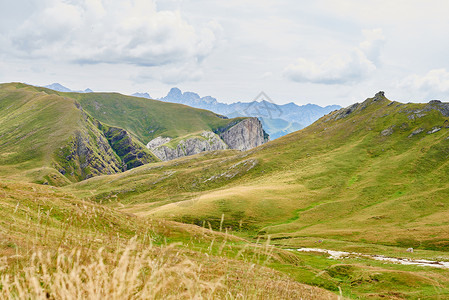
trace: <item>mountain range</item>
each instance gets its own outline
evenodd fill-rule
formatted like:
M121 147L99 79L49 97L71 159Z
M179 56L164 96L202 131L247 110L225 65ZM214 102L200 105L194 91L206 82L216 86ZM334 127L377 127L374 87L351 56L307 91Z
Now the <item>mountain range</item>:
M327 113L342 108L338 105L331 105L323 107L313 104L308 104L300 106L292 102L283 105L279 105L273 102L265 93L261 93L257 99L251 102L237 102L229 104L219 102L214 98L210 96L200 97L197 93L191 92L182 92L179 88L173 87L165 97L158 99L162 101L184 104L189 106L208 110L230 117L249 116L254 117L258 117L261 121L265 130L269 134L271 139L275 139L290 133L301 129L311 124Z
M93 91L89 88L84 89L86 90L78 91L72 90L58 83L52 83L52 84L44 86L46 88L61 92L68 92L85 93L93 93Z
M166 96L155 100L173 103L177 103L196 108L205 109L230 118L241 117L257 117L261 122L264 129L269 135L272 140L306 127L324 115L330 112L342 108L338 105L331 105L323 107L314 104L298 105L292 102L283 105L279 105L273 102L265 93L261 93L256 101L248 102L237 102L229 104L220 102L217 99L210 96L200 97L197 93L191 92L182 92L179 88L173 87ZM58 83L54 83L44 87L61 92L68 92L89 93L93 92L90 88L83 91L74 91ZM131 96L149 99L153 99L148 92L136 92Z

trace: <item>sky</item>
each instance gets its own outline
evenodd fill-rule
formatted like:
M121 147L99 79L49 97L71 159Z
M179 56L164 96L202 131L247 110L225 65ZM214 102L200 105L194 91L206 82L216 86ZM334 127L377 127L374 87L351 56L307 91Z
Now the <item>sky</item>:
M449 102L449 0L317 0L313 1L275 0L128 0L0 0L0 82L23 82L35 85L45 85L57 82L74 90L112 91L127 94L146 91L154 98L164 97L171 87L178 87L183 91L192 91L204 96L210 95L222 102L251 101L263 90L277 104L294 102L300 105L308 103L323 105L338 104L344 106L363 101L382 89L390 100L405 102L425 102L435 99Z

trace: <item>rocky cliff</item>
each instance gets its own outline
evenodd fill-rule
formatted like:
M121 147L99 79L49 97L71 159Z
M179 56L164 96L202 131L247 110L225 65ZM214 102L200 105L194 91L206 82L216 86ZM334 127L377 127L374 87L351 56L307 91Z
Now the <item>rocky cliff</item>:
M220 136L230 149L235 149L245 151L256 147L261 145L265 143L269 140L269 136L263 130L261 122L257 118L253 117L252 118L248 118L241 121L226 130L220 134Z
M151 162L158 160L149 150L130 135L126 130L119 128L106 125L93 118L86 113L79 104L75 104L81 114L79 128L68 140L65 146L60 148L56 153L54 167L62 174L73 181L78 181L101 175L118 173Z
M208 131L201 132L201 134L171 141L171 139L159 137L147 144L147 147L160 159L164 161L175 159L181 157L197 154L201 152L227 149L228 147L219 136L212 132Z
M120 128L114 127L106 126L98 122L98 127L102 130L110 145L114 151L119 157L123 163L122 171L131 169L157 160L150 151L134 139L132 137L126 130Z
M117 173L121 171L123 166L121 160L115 153L111 147L107 139L97 127L88 118L81 127L75 132L74 136L70 137L66 145L57 151L55 157L55 163L54 167L62 174L73 181L79 181L99 175Z
M211 151L229 149L233 149L245 151L261 145L269 140L269 138L262 128L261 122L256 118L247 118L231 123L226 127L218 128L213 132L209 131L205 131L197 135L191 135L173 140L167 137L158 137L154 139L147 144L147 148L151 150L158 158L164 161L175 159L181 157L197 154L206 151Z

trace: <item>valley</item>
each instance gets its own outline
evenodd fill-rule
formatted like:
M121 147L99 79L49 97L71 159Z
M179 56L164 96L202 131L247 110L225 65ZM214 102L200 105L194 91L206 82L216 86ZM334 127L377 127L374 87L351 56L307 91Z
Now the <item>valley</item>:
M99 249L103 249L109 272L121 266L113 263L131 246L137 257L146 249L149 260L175 268L182 276L182 287L174 287L173 282L151 282L152 286L182 298L275 299L381 299L445 299L449 297L449 269L417 265L402 265L390 260L372 260L373 256L382 255L390 258L449 262L449 182L449 104L436 101L425 103L402 103L389 100L383 92L356 104L331 112L304 129L270 141L257 118L228 119L214 113L181 105L111 93L66 93L14 83L0 85L0 161L1 237L0 252L7 265L0 265L0 297L7 297L9 285L12 293L20 292L6 276L23 273L34 251L48 251L53 259L59 251L83 250L81 265L90 263ZM184 151L189 144L214 143L212 138L226 146ZM167 160L154 150L161 146L180 152L190 155L174 155ZM164 140L153 148L146 145L159 137ZM55 293L52 281L45 284L48 293ZM136 279L136 289L151 292ZM189 269L180 263L177 257L188 260ZM358 255L332 255L332 251L350 253ZM31 281L23 283L25 289L33 290ZM37 273L32 278L46 279ZM156 261L162 252L163 262ZM311 251L295 251L302 247Z

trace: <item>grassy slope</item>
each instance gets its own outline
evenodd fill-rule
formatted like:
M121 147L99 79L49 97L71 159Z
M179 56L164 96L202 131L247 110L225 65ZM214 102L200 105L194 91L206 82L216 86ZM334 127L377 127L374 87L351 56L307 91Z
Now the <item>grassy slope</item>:
M17 84L2 84L0 88L0 165L1 174L12 175L23 174L22 171L27 171L26 176L33 181L38 178L42 178L50 174L57 176L61 182L67 181L51 167L54 151L65 145L67 138L74 134L76 128L72 125L77 123L81 117L80 111L76 108L72 99L64 98L42 92L38 92L33 88L19 83Z
M109 193L124 203L140 203L139 210L146 206L145 202L164 201L172 202L182 199L196 199L196 204L185 207L177 205L154 208L160 204L149 204L146 213L164 216L193 217L199 220L206 217L219 219L222 213L229 214L229 222L242 220L249 224L257 224L257 229L276 236L313 235L335 236L354 241L368 240L374 242L399 244L404 235L410 238L409 228L415 228L417 241L434 240L429 244L422 243L423 247L447 250L448 245L437 241L447 233L449 223L437 221L446 213L449 204L445 196L449 187L447 180L449 147L448 133L446 127L434 134L425 133L435 126L442 126L446 120L437 110L427 112L426 116L413 120L408 119L409 111L423 108L421 104L390 105L388 100L370 105L364 110L337 121L323 122L324 118L308 128L267 144L247 153L232 152L214 153L138 169L112 177L103 177L81 183L74 188L81 190L86 189L102 195ZM394 134L384 137L380 132L394 125ZM424 132L410 138L406 136L419 127L425 128ZM383 229L374 233L371 229L378 226ZM122 189L130 187L134 190L126 192Z
M208 154L156 165L151 168L142 167L118 176L95 178L72 187L80 194L95 200L119 202L130 212L143 216L156 216L197 224L208 222L217 227L222 214L226 215L224 225L243 235L272 236L276 244L290 247L315 246L318 239L325 240L321 247L406 257L447 258L449 229L448 175L449 133L445 126L449 120L436 110L425 112L425 116L411 119L412 111L424 109L425 104L400 104L385 99L375 102L368 100L366 108L337 121L325 122L326 116L308 128L279 139L246 153L229 152ZM399 273L404 285L400 288L383 283L371 287L373 292L400 290L400 295L433 295L433 285L437 284L444 289L437 292L447 296L448 281L442 280L448 271L406 267L394 267ZM366 282L355 287L355 294L368 294L370 278ZM424 285L413 287L412 276L423 276ZM300 279L317 284L315 274L308 279L299 274ZM330 268L321 259L317 258L317 268ZM419 128L425 128L424 132L409 138L410 133ZM390 127L394 129L392 135L381 135L382 131ZM408 246L417 249L412 255L404 251ZM435 126L443 127L439 132L427 134ZM379 265L374 265L373 273L378 272ZM353 276L345 275L347 280Z
M74 99L63 97L50 90L37 88L18 83L0 85L0 176L15 178L38 183L48 183L54 185L62 185L81 180L92 175L96 175L100 172L110 174L119 171L120 164L119 159L110 149L107 153L105 146L109 142L103 137L101 146L99 142L102 134L99 130L95 121L78 108ZM85 155L79 153L82 146L92 162L87 165ZM60 173L61 169L65 169L65 177Z
M193 108L183 105L122 95L114 93L89 93L85 94L69 93L66 96L76 99L82 106L87 111L95 118L107 124L125 129L135 135L144 145L154 138L160 136L164 136L174 138L184 136L194 132L209 130L214 130L218 128L223 127L242 118L230 119L224 119L220 118L215 114L209 111Z
M110 93L93 93L83 94L58 92L44 88L30 86L18 83L0 85L0 151L0 175L5 176L12 176L19 179L24 176L29 181L41 183L46 182L57 185L67 184L69 180L76 181L89 176L98 175L98 171L83 168L83 157L79 157L80 163L65 163L64 157L73 156L69 153L80 140L94 148L99 144L95 139L100 133L95 123L98 119L106 124L124 129L131 133L135 143L141 146L156 136L162 135L174 138L191 134L203 130L214 130L224 127L241 119L225 120L208 111L191 108L186 106ZM116 172L118 166L110 167L111 161L117 161L118 157L102 154L100 149L94 149L94 164L108 174ZM70 169L64 177L56 170L62 166ZM75 106L77 102L92 116L87 116ZM55 155L63 158L55 161Z
M111 258L123 249L131 237L137 235L139 249L147 248L150 237L155 246L151 251L167 253L168 260L190 259L197 268L195 272L185 274L204 281L206 285L221 282L215 297L236 296L272 299L282 297L288 299L319 297L331 299L336 295L323 290L303 285L283 274L263 266L267 260L282 264L287 260L297 261L295 257L285 251L268 248L231 236L192 226L156 220L143 219L81 199L65 189L27 183L51 176L57 176L61 183L67 183L67 179L62 176L52 167L55 162L53 157L54 149L62 149L78 129L89 138L97 128L76 108L74 100L52 91L19 84L5 84L1 86L0 121L2 126L0 200L0 298L7 297L6 288L11 282L6 275L15 276L20 282L30 276L30 266L35 266L31 255L36 251L50 251L50 271L54 268L59 250L70 252L72 248L80 249L82 264L98 259L96 251L101 247L106 258ZM165 250L165 243L182 242L178 248ZM35 289L36 285L31 280L29 289Z
M233 151L206 153L173 161L143 166L121 174L98 177L58 190L54 196L49 195L55 192L50 188L19 183L2 185L2 199L9 199L2 204L3 221L0 233L8 243L2 244L2 251L12 255L19 241L19 249L29 249L58 245L60 240L84 247L106 240L116 244L115 234L127 238L134 232L145 232L152 217L164 217L219 228L221 215L225 215L224 226L243 236L272 236L275 244L288 247L315 246L318 239L324 240L318 247L334 249L436 259L447 259L446 244L449 230L446 194L447 184L447 133L445 128L435 134L426 134L432 127L444 125L446 120L439 112L427 112L426 116L412 120L408 119L409 111L424 107L418 104L396 105L387 100L370 105L364 110L337 121L324 122L324 118L308 128L244 153ZM365 259L330 260L320 254L297 254L295 259L276 259L268 263L269 267L278 269L302 282L320 286L336 291L341 287L345 295L352 297L424 298L438 296L445 299L449 292L448 271L417 267L389 265ZM154 229L158 236L185 243L187 248L195 250L200 261L209 261L199 253L214 253L216 258L233 257L249 242L237 240L211 250L207 242L199 242L203 229L188 226L180 231L179 226L157 221ZM229 265L231 282L241 289L246 284L234 278L248 265L237 263ZM65 218L78 215L81 219L67 226L52 215L53 202L65 209L54 208L56 215L62 210ZM146 218L135 218L95 204L89 200L111 205ZM94 208L105 212L103 221L93 222L92 214L86 213ZM52 216L50 224L54 224L54 229L48 231L44 222L46 213ZM381 136L380 131L395 125L393 135ZM63 239L66 226L74 232L74 239ZM422 133L407 139L409 133L420 127L427 129ZM413 254L407 253L405 247L419 248ZM45 238L49 231L55 232L52 238ZM16 215L20 208L31 207L23 211ZM77 210L84 204L88 209ZM281 251L283 257L291 255ZM45 188L43 197L38 195ZM44 198L47 204L40 202Z
M159 278L167 271L177 274L151 284L162 289L156 299L169 295L181 285L180 293L196 293L200 283L206 287L199 289L207 292L208 286L215 287L214 298L221 298L231 295L259 299L296 299L305 297L335 299L335 295L324 290L304 285L283 274L265 266L267 262L283 264L287 261L296 261L295 257L284 251L263 247L226 234L192 226L159 220L144 220L79 198L58 188L14 181L0 182L0 298L9 299L5 289L10 286L14 291L14 280L5 276L16 277L25 288L20 298L35 298L36 285L33 278L46 283L41 286L52 295L62 292L57 280L68 281L67 291L62 294L66 297L78 295L83 299L94 292L82 283L86 280L96 285L101 298L111 298L113 292L120 292L113 283L100 293L100 281L110 282L114 280L112 272L124 272L124 261L117 262L114 257L122 254L130 239L136 238L130 254L131 261L145 259L139 263L154 263L150 269L137 265L139 274L146 274L144 282L155 279L148 272ZM132 270L128 270L127 280L119 279L125 289L130 289L130 299L136 299L135 294L142 287L140 282L132 280ZM32 253L50 253L43 256L49 276L42 276L41 267ZM103 277L97 279L81 266L93 266ZM68 258L71 263L60 269L53 268L61 258L64 263ZM103 249L101 259L98 253L99 249ZM176 278L176 287L171 285ZM181 299L191 299L184 295Z

